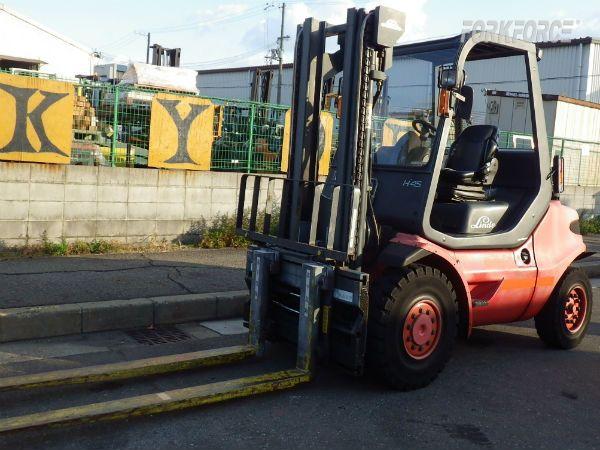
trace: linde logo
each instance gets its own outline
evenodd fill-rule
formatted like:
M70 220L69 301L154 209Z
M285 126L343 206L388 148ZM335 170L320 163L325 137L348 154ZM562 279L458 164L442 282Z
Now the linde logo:
M482 216L480 217L479 217L476 223L469 226L473 229L492 229L497 225L487 216Z
M0 89L11 96L14 100L14 128L10 141L0 148L0 153L20 152L25 153L54 153L63 156L68 156L68 154L52 142L47 133L43 118L46 112L70 93L62 93L50 92L34 88L18 87L6 84L0 82ZM42 98L36 106L31 107L33 102L31 101L34 96ZM39 145L39 150L35 148L31 140L32 137L37 140L36 146Z

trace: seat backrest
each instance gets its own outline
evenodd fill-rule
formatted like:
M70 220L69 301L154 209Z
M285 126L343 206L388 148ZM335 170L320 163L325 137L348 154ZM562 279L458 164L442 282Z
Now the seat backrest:
M476 171L483 167L486 163L491 162L495 156L497 151L497 145L498 127L490 125L474 125L466 128L458 137L452 146L446 163L446 167L458 171Z

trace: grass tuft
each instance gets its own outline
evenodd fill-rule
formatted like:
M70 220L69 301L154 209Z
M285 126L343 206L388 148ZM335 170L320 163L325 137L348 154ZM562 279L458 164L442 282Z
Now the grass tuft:
M600 216L590 217L592 218L580 219L580 230L582 235L593 234L600 234Z

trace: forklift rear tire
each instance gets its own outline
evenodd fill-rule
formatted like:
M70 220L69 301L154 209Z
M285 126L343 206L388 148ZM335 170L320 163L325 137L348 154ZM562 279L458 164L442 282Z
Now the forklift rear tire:
M368 334L368 360L371 366L387 384L396 389L403 390L410 390L424 387L433 381L441 371L451 356L458 331L458 307L455 292L451 283L443 273L432 267L419 265L388 272L373 284Z
M587 276L583 270L571 267L567 271L542 310L535 318L535 324L538 335L543 342L552 347L564 349L571 349L577 346L585 336L592 312L593 297L591 285Z

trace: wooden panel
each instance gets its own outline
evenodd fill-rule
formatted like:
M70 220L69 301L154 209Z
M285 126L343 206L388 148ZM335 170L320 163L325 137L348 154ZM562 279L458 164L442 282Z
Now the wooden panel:
M72 135L74 88L70 83L0 73L0 160L22 161L66 164L70 163Z
M284 129L282 146L281 155L281 171L285 173L288 169L290 148L291 119L291 108L285 113L284 124Z
M334 116L331 112L322 111L320 118L321 121L319 133L319 176L325 176L328 174L332 150L334 123ZM287 172L289 162L290 144L291 120L291 110L287 110L285 117L284 128L281 159L281 172Z
M321 176L326 176L329 172L329 168L331 156L334 125L334 117L332 113L328 112L321 112L321 123L319 135L319 167L318 174Z
M393 118L389 118L385 120L383 125L382 138L382 146L387 147L394 146L403 135L407 132L413 129L410 120Z
M215 107L210 100L194 97L160 93L155 95L152 101L148 165L152 167L197 170L210 170L211 153L214 136L214 123Z

